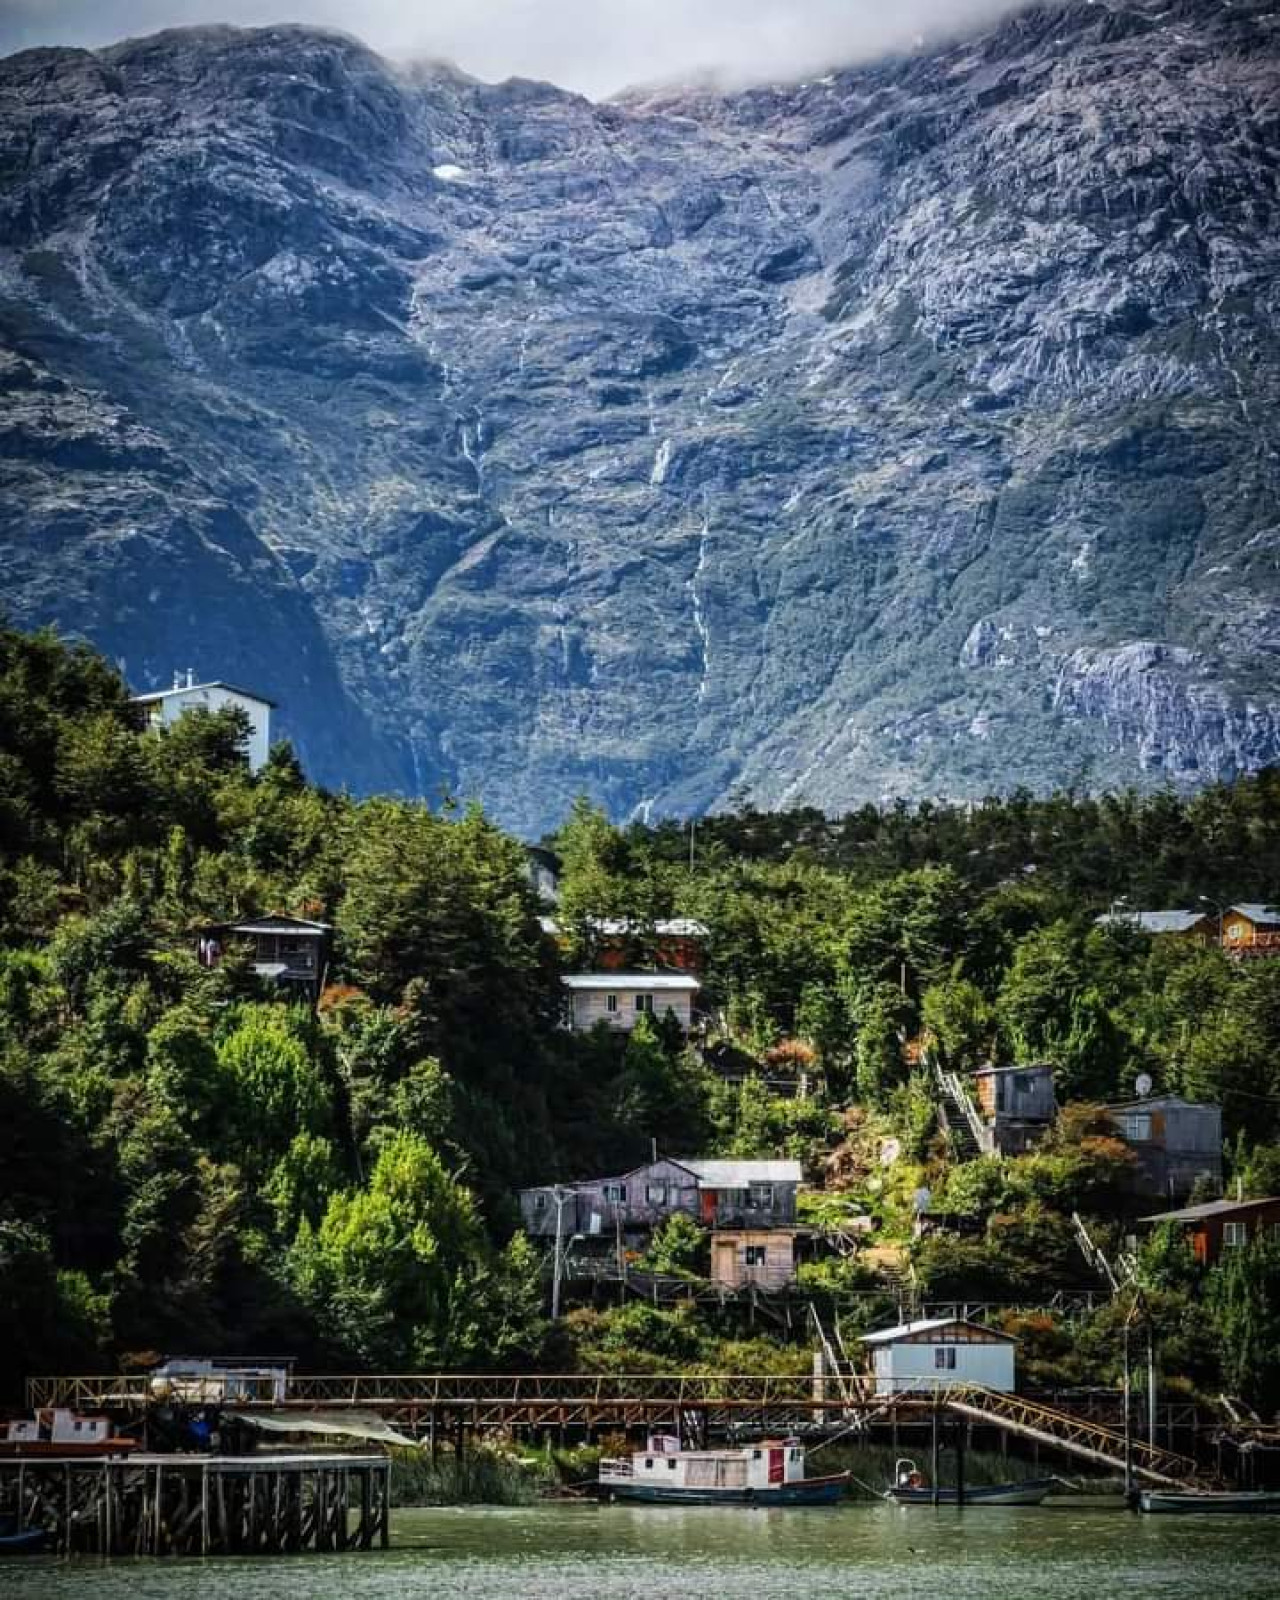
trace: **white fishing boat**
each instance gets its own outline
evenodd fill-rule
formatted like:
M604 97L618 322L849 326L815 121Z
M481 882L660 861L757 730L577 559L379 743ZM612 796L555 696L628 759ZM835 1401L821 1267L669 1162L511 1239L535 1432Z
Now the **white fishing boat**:
M652 1503L695 1504L822 1505L838 1502L849 1480L848 1472L806 1478L804 1448L798 1439L768 1440L747 1447L713 1450L684 1450L674 1436L651 1436L645 1449L623 1458L605 1458L600 1464L597 1491L601 1499Z

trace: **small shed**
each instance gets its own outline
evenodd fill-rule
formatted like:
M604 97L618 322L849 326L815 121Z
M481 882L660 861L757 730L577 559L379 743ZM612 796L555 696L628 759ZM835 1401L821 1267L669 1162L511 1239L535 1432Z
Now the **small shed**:
M991 1146L998 1154L1017 1154L1033 1148L1044 1136L1053 1122L1057 1110L1052 1066L1044 1063L1025 1066L987 1066L974 1073L975 1094L980 1114L989 1131Z
M939 1385L972 1384L999 1391L1012 1392L1015 1387L1015 1338L964 1318L939 1318L913 1321L866 1335L860 1340L870 1351L876 1394L931 1391Z
M1129 928L1156 938L1174 938L1202 944L1216 942L1216 928L1209 916L1202 912L1184 909L1140 910L1125 909L1100 915L1094 920L1098 927Z
M711 1277L713 1282L735 1290L754 1284L769 1291L785 1287L794 1278L794 1232L785 1229L737 1230L717 1230L711 1234Z

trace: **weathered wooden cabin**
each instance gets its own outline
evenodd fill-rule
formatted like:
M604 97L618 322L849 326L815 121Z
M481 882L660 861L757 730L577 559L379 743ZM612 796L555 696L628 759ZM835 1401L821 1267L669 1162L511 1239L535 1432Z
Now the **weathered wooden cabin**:
M1026 1066L987 1066L974 1073L975 1100L988 1136L983 1142L988 1151L1004 1155L1020 1154L1035 1147L1052 1126L1057 1110L1052 1067L1046 1063Z
M989 1389L1010 1392L1014 1391L1016 1338L962 1317L917 1320L864 1335L860 1341L870 1353L875 1392L884 1395L913 1391L929 1392L939 1385L976 1384Z
M1177 1095L1161 1095L1106 1107L1107 1113L1118 1135L1138 1158L1132 1185L1134 1194L1177 1198L1189 1195L1201 1179L1220 1188L1222 1180L1222 1116L1218 1106L1188 1102Z
M197 955L203 965L216 965L222 958L230 941L243 941L249 945L252 968L258 975L314 1004L319 997L328 966L331 932L329 924L278 914L270 914L262 917L212 926L202 932L197 943Z
M1172 1222L1183 1229L1197 1259L1206 1266L1213 1266L1226 1252L1244 1246L1261 1236L1280 1239L1280 1196L1251 1200L1217 1200L1143 1217L1142 1222L1150 1227Z
M561 979L568 1001L567 1022L572 1031L583 1032L602 1025L613 1031L631 1032L641 1016L672 1017L686 1033L692 1027L694 998L702 986L691 974L655 973L592 972L566 975Z
M554 1238L558 1225L563 1238L645 1234L677 1212L683 1212L709 1228L763 1230L794 1227L801 1168L795 1161L712 1161L660 1158L622 1175L557 1186L540 1186L521 1190L519 1200L526 1230L535 1237Z

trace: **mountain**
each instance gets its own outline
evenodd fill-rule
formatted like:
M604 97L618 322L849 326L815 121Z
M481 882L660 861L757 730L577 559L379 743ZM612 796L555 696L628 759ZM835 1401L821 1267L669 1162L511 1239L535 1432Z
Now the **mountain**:
M5 609L90 636L146 688L188 665L271 693L314 776L330 783L481 795L504 822L537 833L585 789L619 815L707 809L744 790L761 806L1118 782L1187 786L1280 758L1280 21L1267 0L1083 0L1025 10L980 35L805 83L734 92L643 90L600 104L527 80L488 86L442 64L391 65L349 38L297 28L179 30L97 51L31 50L0 62L0 538Z

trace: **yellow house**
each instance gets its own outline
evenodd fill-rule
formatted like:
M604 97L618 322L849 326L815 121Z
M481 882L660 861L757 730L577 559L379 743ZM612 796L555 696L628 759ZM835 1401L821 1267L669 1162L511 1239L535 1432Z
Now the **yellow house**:
M1261 903L1244 903L1229 907L1222 916L1222 946L1228 953L1265 950L1280 951L1280 908Z

